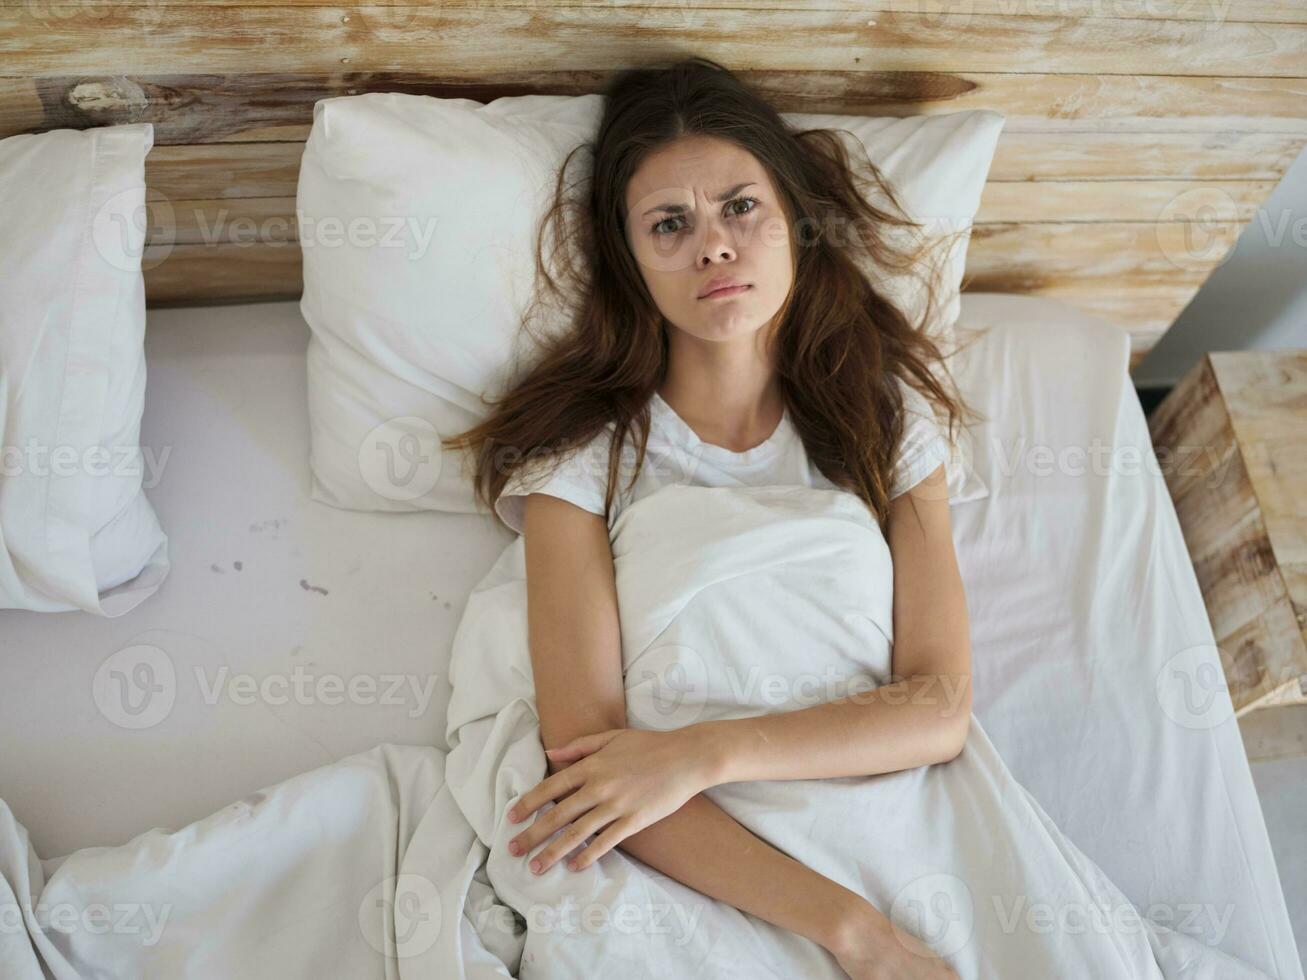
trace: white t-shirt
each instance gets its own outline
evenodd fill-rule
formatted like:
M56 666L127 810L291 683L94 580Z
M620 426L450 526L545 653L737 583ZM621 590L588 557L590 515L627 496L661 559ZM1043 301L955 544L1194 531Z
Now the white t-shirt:
M631 491L626 490L637 456L629 438L624 447L618 486L608 524L610 530L624 508L669 483L710 486L800 485L826 489L837 489L810 461L787 408L773 434L761 444L741 453L703 441L657 392L650 400L651 425L644 463ZM571 450L551 477L552 458L532 461L516 471L495 503L496 512L509 527L521 534L525 497L534 492L559 497L595 514L603 515L607 482L609 445L616 424L611 422L585 445ZM947 460L950 451L926 399L901 381L905 412L905 430L890 492L891 499L913 487Z

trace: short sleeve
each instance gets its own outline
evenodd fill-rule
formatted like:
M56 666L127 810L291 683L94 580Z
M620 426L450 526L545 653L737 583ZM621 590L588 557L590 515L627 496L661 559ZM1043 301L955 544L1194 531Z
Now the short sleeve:
M901 447L895 463L889 497L893 499L913 488L938 467L948 461L950 454L949 446L937 421L931 403L919 392L900 380L905 416Z
M611 430L605 429L584 446L569 451L557 465L554 456L538 457L530 460L514 472L495 503L495 511L507 526L519 534L523 533L523 514L526 497L533 493L543 493L566 500L587 511L603 517L608 473L607 457Z

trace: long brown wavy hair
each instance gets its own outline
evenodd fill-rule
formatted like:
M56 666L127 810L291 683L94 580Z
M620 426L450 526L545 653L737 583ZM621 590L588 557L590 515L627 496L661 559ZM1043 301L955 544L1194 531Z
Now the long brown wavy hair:
M626 239L625 191L646 155L683 137L702 134L730 141L751 153L768 172L782 199L794 257L792 289L773 321L771 355L786 406L811 462L836 486L860 496L885 531L892 472L905 426L899 379L947 412L950 438L967 408L943 362L946 355L927 328L939 311L939 273L954 239L967 229L928 238L903 210L891 186L854 135L843 129L796 130L725 66L694 56L665 68L647 67L622 71L609 82L596 138L571 150L558 172L552 203L537 227L535 294L521 324L535 342L530 364L515 371L512 382L481 424L441 442L446 448L470 450L465 459L474 463L476 495L490 508L518 468L543 456L561 463L569 450L585 445L612 421L605 512L611 515L626 438L637 448L628 492L643 465L650 426L649 403L668 369L668 323L652 300ZM914 320L890 300L881 277L917 279L924 299ZM575 156L583 150L594 158L590 177L570 184L566 175ZM861 152L862 176L851 162L842 136ZM543 333L531 329L537 321L549 324ZM871 203L878 187L884 203ZM546 262L546 240L554 244Z

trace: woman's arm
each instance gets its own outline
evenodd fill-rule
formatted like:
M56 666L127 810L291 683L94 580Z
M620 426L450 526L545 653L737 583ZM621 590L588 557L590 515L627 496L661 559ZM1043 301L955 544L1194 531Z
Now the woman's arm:
M888 538L894 565L893 675L905 680L807 708L755 717L695 723L714 783L768 779L826 778L884 773L947 761L959 754L965 742L971 715L970 631L964 589L957 564L950 523L945 471L942 465L916 486L891 501Z
M543 744L550 749L581 735L626 726L615 572L605 520L566 501L543 494L531 494L523 507L527 578L529 643ZM676 811L622 841L619 846L637 859L699 892L807 938L839 956L850 947L894 942L890 922L860 895L819 874L761 840L705 796L697 794Z

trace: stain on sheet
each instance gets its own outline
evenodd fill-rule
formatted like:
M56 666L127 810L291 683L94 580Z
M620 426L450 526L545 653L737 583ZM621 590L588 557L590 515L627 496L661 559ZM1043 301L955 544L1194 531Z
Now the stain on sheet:
M275 540L279 538L279 532L282 526L289 523L289 518L282 518L278 519L270 519L259 522L253 523L249 526L250 533L261 533L265 531L271 532L271 538Z

